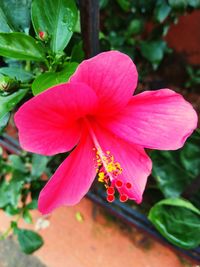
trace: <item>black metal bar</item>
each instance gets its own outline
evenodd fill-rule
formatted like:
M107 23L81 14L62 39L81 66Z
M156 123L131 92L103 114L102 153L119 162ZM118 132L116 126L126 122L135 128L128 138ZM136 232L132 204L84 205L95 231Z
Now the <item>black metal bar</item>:
M80 0L79 3L80 10L81 26L81 30L83 42L83 47L85 54L85 58L89 58L94 56L98 54L99 52L99 0Z

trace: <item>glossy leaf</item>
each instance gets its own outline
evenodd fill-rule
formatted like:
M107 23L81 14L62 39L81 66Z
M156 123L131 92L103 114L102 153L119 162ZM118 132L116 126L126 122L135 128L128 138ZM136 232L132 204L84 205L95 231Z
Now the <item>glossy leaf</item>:
M150 62L151 62L155 69L156 69L159 64L162 60L166 51L167 51L167 45L165 41L161 40L156 40L158 41L142 41L141 44L141 52L144 58L145 58Z
M0 33L0 55L2 56L19 59L24 60L28 60L43 61L45 56L45 54L42 46L38 43L37 43L35 39L23 33Z
M41 32L45 32L50 39L50 46L53 52L57 53L62 52L68 43L72 35L75 26L77 21L77 10L76 5L74 0L57 0L59 1L51 0L48 1L44 0L34 0L32 4L32 20L35 31L37 35Z
M200 157L199 159L200 151L200 134L196 131L188 140L183 148L176 151L154 151L150 154L153 161L153 175L156 179L160 189L166 197L177 197L181 195L181 194L187 187L192 181L194 179L200 174Z
M36 95L53 86L58 84L67 82L76 69L78 65L77 63L68 63L66 67L60 72L49 72L42 74L35 79L32 85L32 90L34 95Z
M22 69L23 68L11 67L4 67L0 68L0 74L3 74L8 76L12 78L25 83L28 82L34 78L33 74L29 72Z
M0 7L5 15L7 19L8 25L10 25L13 30L14 28L14 31L23 31L28 32L30 25L30 12L31 0L1 0L0 3Z
M174 9L179 11L183 11L187 6L187 2L189 1L186 0L168 0L170 6Z
M35 177L39 177L40 176L45 172L47 164L50 159L49 157L41 156L42 155L33 154L32 160L32 164L31 175Z
M8 23L7 19L4 13L4 12L1 7L1 1L0 3L0 32L12 32L12 30Z
M27 92L27 90L23 89L20 90L10 95L6 96L0 96L0 120L10 111L19 103L26 94Z
M18 239L19 244L22 251L27 254L30 254L39 249L43 244L44 243L42 238L40 235L33 231L29 230L22 229L18 229L14 232L16 232Z
M200 243L200 211L196 208L189 202L185 200L181 199L167 199L157 203L150 210L148 218L154 225L157 229L167 240L173 244L185 249L189 249L196 248Z
M163 1L159 2L156 6L156 7L154 11L154 16L156 21L160 23L161 23L166 19L169 14L171 10L171 8L166 1Z
M11 154L10 156L9 154L9 158L10 164L12 168L13 169L17 170L23 173L26 173L26 170L25 165L22 160L18 155Z
M8 122L10 117L10 113L8 111L2 118L1 116L0 123L0 132L5 128Z

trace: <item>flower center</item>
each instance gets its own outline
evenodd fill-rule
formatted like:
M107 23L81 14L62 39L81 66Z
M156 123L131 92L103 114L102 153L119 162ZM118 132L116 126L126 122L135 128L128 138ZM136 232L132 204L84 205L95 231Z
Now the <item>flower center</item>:
M101 150L99 150L95 148L92 149L96 151L96 171L98 174L98 181L105 184L107 196L107 201L112 203L115 199L115 194L117 190L119 193L119 200L122 202L126 202L128 199L128 191L132 188L132 184L129 182L125 183L118 177L121 173L122 175L123 170L120 165L120 163L115 161L113 155L111 155L110 151L106 151L106 153L105 153Z
M90 134L95 146L93 149L96 153L94 161L95 161L96 172L98 175L98 181L102 183L104 183L106 189L107 197L107 201L112 203L115 199L115 194L117 190L119 194L119 199L121 202L125 202L128 200L129 190L131 190L132 186L133 185L129 182L124 182L119 176L122 174L123 170L119 162L115 161L114 157L108 149L105 153L102 149L90 124L88 120L86 119L85 121L87 125Z

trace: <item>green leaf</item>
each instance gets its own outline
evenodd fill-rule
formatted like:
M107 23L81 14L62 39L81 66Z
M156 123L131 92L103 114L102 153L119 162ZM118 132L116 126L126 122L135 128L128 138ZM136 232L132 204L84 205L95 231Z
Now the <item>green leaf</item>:
M12 78L22 82L24 83L28 82L34 78L33 74L29 72L22 69L23 68L9 67L4 67L0 68L0 73L8 76Z
M32 200L27 206L26 205L27 209L34 210L32 209L37 209L38 207L38 201L34 199L35 200Z
M200 135L196 132L188 139L183 148L176 151L154 151L150 154L153 161L153 175L156 179L160 189L163 193L165 197L177 197L181 195L181 194L187 187L192 181L194 179L200 174L200 157L199 159L200 151Z
M60 72L47 72L43 74L42 74L35 79L32 85L32 90L34 95L36 95L53 86L58 84L67 82L76 69L78 65L77 63L68 63L66 67Z
M170 6L174 9L178 11L183 11L187 6L187 0L168 0Z
M20 89L20 90L10 95L6 96L0 96L0 120L10 111L19 103L26 94L27 92L28 91L24 89Z
M30 254L39 249L43 244L44 243L42 237L35 232L30 230L22 229L17 229L16 232L18 239L19 244L22 251L27 254Z
M33 223L32 217L28 209L26 208L25 208L22 215L25 222L29 224Z
M72 62L76 62L80 63L84 60L84 56L83 45L82 41L74 45L72 50L71 59Z
M9 201L7 191L9 190L9 186L7 182L4 181L0 183L0 208L2 208L8 204L9 204Z
M167 240L173 244L185 249L189 249L196 248L200 243L200 211L189 202L182 199L174 199L169 199L163 200L157 203L150 210L148 218L154 225L157 229Z
M31 0L1 0L0 3L0 7L5 15L7 19L8 23L14 31L22 31L28 32L30 25L30 12Z
M130 8L131 4L129 0L117 0L117 1L120 6L124 11L128 11Z
M10 113L9 112L7 113L2 117L0 119L0 131L1 133L6 126L8 122L10 117Z
M23 173L27 173L26 172L25 166L21 158L17 155L11 154L13 155L9 155L9 158L11 166L13 169L18 170Z
M200 6L200 0L189 0L188 3L188 5L194 8L199 8Z
M19 59L22 60L28 60L43 61L45 57L45 54L42 46L38 43L37 43L35 39L23 33L0 33L0 55L2 56Z
M58 1L52 0L47 1L45 0L34 0L32 4L32 20L35 31L37 35L42 31L46 33L50 38L50 46L53 52L57 53L62 52L68 43L72 35L75 26L77 21L77 14L78 14L75 2L74 0L56 0Z
M12 31L7 21L7 19L4 13L4 12L1 7L1 1L0 3L0 32L12 32Z
M167 51L167 45L165 41L161 40L156 40L158 41L142 41L140 46L141 50L141 52L144 58L151 62L154 68L155 70L159 64L162 60L166 51Z
M42 155L33 154L32 163L31 175L35 177L38 177L42 175L46 169L47 164L50 159L49 157L41 156Z
M158 3L155 8L154 13L155 20L160 23L162 23L167 17L170 14L171 8L166 1L162 1Z

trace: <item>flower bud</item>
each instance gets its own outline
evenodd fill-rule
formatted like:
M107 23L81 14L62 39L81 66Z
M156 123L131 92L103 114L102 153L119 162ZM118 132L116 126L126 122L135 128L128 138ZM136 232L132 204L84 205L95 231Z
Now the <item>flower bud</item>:
M45 41L49 38L48 37L47 33L43 31L39 31L38 36L39 34L39 38L43 41Z
M4 75L0 76L0 91L8 92L13 90L14 89L18 88L19 84L19 82L14 79L11 78L7 76L2 76Z

